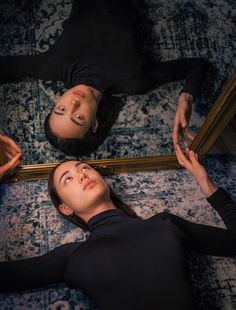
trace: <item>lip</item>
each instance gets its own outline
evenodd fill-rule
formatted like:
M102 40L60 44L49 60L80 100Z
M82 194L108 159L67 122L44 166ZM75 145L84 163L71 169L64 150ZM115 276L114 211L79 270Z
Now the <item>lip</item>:
M92 180L88 180L88 182L87 180L83 186L83 191L89 189L93 188L96 184L96 181Z
M75 90L77 91L73 91L73 95L76 95L74 96L85 98L86 97L84 92L83 92L79 90Z

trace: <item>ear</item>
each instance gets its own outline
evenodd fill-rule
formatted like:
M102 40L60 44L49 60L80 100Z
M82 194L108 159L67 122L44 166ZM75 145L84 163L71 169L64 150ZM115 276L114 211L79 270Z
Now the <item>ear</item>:
M63 203L59 206L59 208L60 212L66 216L72 215L73 213L73 211L68 206Z
M96 133L98 128L98 118L96 117L92 124L92 133Z

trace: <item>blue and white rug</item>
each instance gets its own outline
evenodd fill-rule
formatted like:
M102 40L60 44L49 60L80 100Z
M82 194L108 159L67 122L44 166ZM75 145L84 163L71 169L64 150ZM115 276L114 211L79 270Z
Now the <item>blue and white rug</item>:
M194 110L191 125L195 134L201 126L211 106L235 67L236 61L236 38L235 19L236 13L235 0L202 0L198 1L186 0L146 0L141 1L135 0L134 4L136 8L134 15L138 19L137 23L144 40L144 51L149 57L163 61L186 57L206 57L215 67L217 71L209 73L201 96L194 102ZM121 96L124 101L125 105L105 142L92 154L81 159L146 156L172 153L173 149L171 136L175 112L178 101L178 94L184 81L164 85L146 95L138 96ZM46 139L43 128L45 116L49 113L57 98L64 90L64 84L32 79L26 79L19 82L0 85L0 125L6 134L15 139L23 150L24 158L24 164L54 162L68 157L53 148ZM71 7L71 0L21 0L1 0L0 12L1 16L0 25L0 55L23 55L34 54L45 51L55 42L62 30L62 22L68 17Z
M11 184L1 184L0 189L0 261L12 260L41 255L62 244L74 241L82 241L86 239L86 235L78 228L61 218L50 202L47 192L47 181L22 182ZM123 174L105 177L113 189L144 219L165 210L183 217L193 222L222 227L224 226L219 216L206 201L195 182L185 170L171 170L167 171L158 171ZM236 258L227 258L206 256L195 253L189 253L189 268L191 275L191 283L195 297L198 301L200 310L236 310ZM69 289L64 283L35 290L12 294L0 294L0 310L7 310L14 309L19 310L98 310L92 300L79 289ZM224 187L236 200L236 156L226 157L215 156L203 160L209 173L218 185Z

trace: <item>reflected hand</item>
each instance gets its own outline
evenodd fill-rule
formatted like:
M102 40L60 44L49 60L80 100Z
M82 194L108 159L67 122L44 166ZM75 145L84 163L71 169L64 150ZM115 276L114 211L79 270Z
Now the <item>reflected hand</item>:
M205 168L199 163L198 158L198 154L188 148L186 148L186 152L184 155L183 153L179 145L180 144L176 144L176 155L179 163L182 167L186 168L189 172L194 178L200 187L204 195L207 197L211 196L217 189L217 187L209 176Z
M191 140L195 139L194 138L194 134L190 132L189 125L190 120L192 112L192 107L193 97L190 93L182 92L179 97L179 102L175 117L174 123L173 140L175 146L179 141L179 136L181 136L184 145L186 148L188 144L185 137L187 137Z
M16 166L20 165L21 161L22 152L21 150L13 140L1 134L0 135L0 139L1 145L3 152L9 161L4 165L2 166L0 166L0 178L8 171L11 169L15 168Z

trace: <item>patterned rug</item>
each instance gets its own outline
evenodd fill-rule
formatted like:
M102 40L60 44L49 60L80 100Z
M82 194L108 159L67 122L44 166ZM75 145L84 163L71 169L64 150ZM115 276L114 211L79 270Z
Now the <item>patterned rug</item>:
M185 57L205 57L210 61L215 69L210 70L201 96L195 101L193 115L191 124L193 132L197 132L201 126L211 106L235 67L236 61L235 0L202 0L198 1L186 0L134 0L134 16L141 37L143 41L143 51L147 56L157 60L165 61ZM174 117L178 99L178 94L183 84L183 81L167 84L145 95L139 96L120 96L125 104L106 141L94 153L81 159L145 156L170 153L173 149L171 136ZM69 157L54 149L47 141L43 129L44 118L50 111L57 98L64 90L64 84L32 79L26 79L19 82L0 85L0 126L5 133L15 139L23 150L25 164L50 162L59 161ZM0 12L1 16L0 25L0 55L19 55L34 54L45 51L55 42L62 30L62 22L68 17L71 7L71 0L20 0L1 0Z
M47 193L47 185L46 181L22 182L11 184L1 184L0 189L0 261L19 259L41 255L62 244L74 241L82 241L86 239L86 235L78 228L61 218L50 202ZM222 227L225 227L218 214L209 205L201 193L195 182L185 170L175 170L171 171L158 171L105 176L106 180L117 193L144 219L165 210L183 217L193 222ZM234 257L227 258L206 256L191 252L189 256L188 264L191 275L191 283L195 297L198 302L200 310L236 310L236 261ZM47 309L54 310L98 310L94 302L79 289L69 289L64 283L35 290L12 294L0 294L0 310L7 310L14 309L21 310L43 310ZM209 173L218 185L224 187L236 200L236 156L214 156L203 160Z

